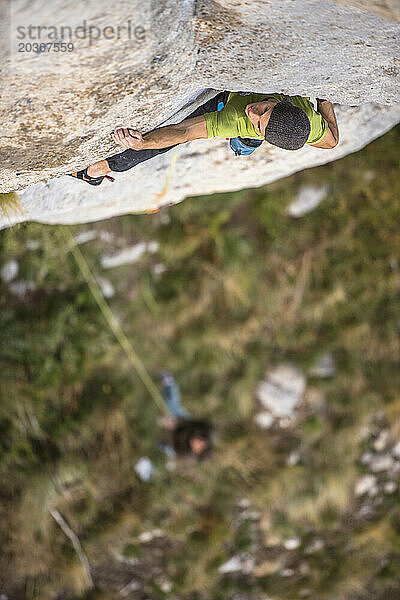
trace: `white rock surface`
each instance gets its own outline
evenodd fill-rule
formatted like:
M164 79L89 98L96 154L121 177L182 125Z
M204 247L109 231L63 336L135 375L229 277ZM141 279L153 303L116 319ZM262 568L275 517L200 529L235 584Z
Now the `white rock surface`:
M327 195L330 187L326 184L321 186L309 185L301 187L297 193L295 199L288 207L287 211L289 215L297 218L305 215L313 210L324 200Z
M43 3L39 0L4 2L3 35L4 44L0 57L6 86L0 104L3 125L0 138L1 172L1 191L23 190L20 199L24 214L0 221L1 228L26 220L54 223L86 222L178 202L187 196L240 189L257 183L261 185L306 168L334 160L360 148L389 129L400 120L398 62L400 55L398 13L393 7L379 2L361 2L320 0L270 0L266 1L198 0L143 2L136 0L119 0L117 4L96 0ZM98 188L61 176L118 151L108 133L118 126L129 125L145 132L171 120L179 121L219 89L283 92L328 98L336 103L341 139L339 146L329 151L307 147L293 154L265 145L251 156L234 158L223 140L200 140L180 147L169 187L165 190L172 153L168 153L117 177L116 184L105 183ZM57 25L81 24L84 19L93 26L112 27L129 21L145 30L144 39L99 39L92 43L76 40L74 52L57 53L13 53L10 61L8 41L10 32L14 51L17 24L31 23L33 16L36 24Z
M302 399L305 389L306 381L302 372L294 366L289 364L281 364L268 372L266 379L259 384L256 391L257 397L261 404L276 417L290 417Z

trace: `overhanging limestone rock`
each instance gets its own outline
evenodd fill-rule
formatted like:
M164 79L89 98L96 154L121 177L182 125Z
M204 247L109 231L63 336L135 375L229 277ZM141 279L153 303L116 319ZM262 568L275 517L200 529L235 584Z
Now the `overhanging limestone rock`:
M21 192L21 201L25 214L16 216L11 221L3 222L5 226L25 220L32 220L49 223L80 223L98 220L119 214L144 211L166 204L179 202L188 196L227 191L259 186L301 170L337 159L361 148L369 141L390 129L400 118L400 107L384 107L372 104L359 107L335 107L342 138L341 144L332 150L323 150L307 147L295 152L288 152L265 144L249 157L235 157L225 141L219 140L197 140L179 147L169 186L164 196L159 196L165 188L172 161L174 150L170 151L117 176L117 181L112 184L104 182L98 189L68 177L61 177L46 183L37 183Z
M398 14L392 1L368 3L364 0L340 0L340 4L326 0L253 0L248 2L204 0L154 0L147 2L122 0L113 4L100 0L83 3L54 1L49 3L13 0L10 16L11 30L18 22L29 23L35 16L35 22L53 24L88 22L100 27L112 26L129 21L144 28L145 40L99 40L57 58L53 55L24 56L8 73L7 88L0 105L3 123L1 138L1 191L22 190L21 199L26 218L50 222L80 222L147 208L158 203L179 201L188 195L260 185L306 167L332 160L364 145L399 121L398 101L400 52ZM108 132L118 126L130 125L146 131L164 123L184 105L188 114L200 93L208 94L208 88L237 90L272 91L326 97L342 105L338 110L342 140L340 146L331 151L306 148L292 155L266 146L248 159L234 159L222 141L197 141L180 148L170 188L164 197L157 201L157 194L163 189L171 157L169 153L118 177L118 184L93 188L69 178L52 179L117 152Z

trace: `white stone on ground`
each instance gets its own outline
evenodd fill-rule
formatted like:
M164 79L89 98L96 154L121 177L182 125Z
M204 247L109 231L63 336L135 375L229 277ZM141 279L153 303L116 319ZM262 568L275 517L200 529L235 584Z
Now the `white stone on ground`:
M355 487L355 495L358 497L363 495L369 493L376 488L377 480L375 476L370 474L366 474L357 481Z
M301 458L299 453L297 452L292 452L289 456L287 460L287 465L290 466L294 466L298 464Z
M330 187L326 184L321 186L309 185L302 186L299 190L294 201L289 206L287 210L288 214L297 218L302 216L314 210L325 198Z
M293 550L297 549L300 545L301 543L300 539L296 537L293 537L291 538L286 539L283 544L286 550Z
M130 595L133 592L140 590L141 586L137 579L135 578L134 578L125 586L119 592L122 597L126 597Z
M147 457L142 457L134 466L135 471L141 480L146 481L146 482L150 480L153 472L153 465L151 460Z
M35 291L37 287L35 281L29 281L22 280L13 282L9 285L9 289L11 293L23 300L28 292Z
M268 412L264 411L259 413L255 415L254 420L258 426L264 429L269 429L272 425L274 421L274 417Z
M74 243L77 245L83 244L93 240L97 239L98 235L96 230L87 230L79 233L74 237Z
M166 271L166 267L165 265L161 263L157 263L153 268L153 272L156 276L160 276L161 275Z
M321 550L325 547L325 543L322 539L318 538L312 542L307 547L304 552L307 555L312 554Z
M327 378L332 377L335 373L335 363L333 357L331 353L325 353L316 358L314 363L311 367L308 372L310 376L314 377L323 378Z
M399 442L393 447L392 451L392 455L397 459L400 460L400 442Z
M127 264L133 264L139 261L146 252L153 253L157 252L159 246L158 242L153 241L151 242L140 242L134 246L128 247L112 255L106 254L101 257L101 264L103 268L112 268Z
M272 413L275 417L288 417L292 415L295 409L302 400L305 389L306 381L302 372L294 366L289 364L281 364L268 372L266 380L262 381L258 386L256 392L257 397L263 406Z
M26 246L28 250L34 251L38 249L40 245L38 240L27 240L26 242Z
M153 529L155 530L147 531L142 533L138 536L138 540L142 543L148 543L153 540L157 538L164 537L165 534L164 534L163 530L159 529Z
M360 462L364 465L369 465L373 459L374 457L374 455L370 452L365 452L361 457Z
M389 440L389 430L387 429L382 429L373 444L374 448L377 452L380 452L384 450Z
M109 280L99 276L96 276L96 280L100 288L102 293L105 298L111 298L115 295L115 291L114 287L110 281Z
M1 269L0 274L1 277L4 282L7 283L11 281L17 277L19 270L19 266L18 262L14 259L10 259L5 263Z
M236 556L234 556L226 562L219 567L219 571L222 575L223 574L241 571L243 567L242 561L240 557Z
M392 481L389 481L385 483L384 487L384 491L386 494L390 494L394 493L397 489L397 487L398 487L396 483Z
M376 473L390 470L394 466L394 461L392 457L388 454L373 457L370 463L370 468L372 472Z

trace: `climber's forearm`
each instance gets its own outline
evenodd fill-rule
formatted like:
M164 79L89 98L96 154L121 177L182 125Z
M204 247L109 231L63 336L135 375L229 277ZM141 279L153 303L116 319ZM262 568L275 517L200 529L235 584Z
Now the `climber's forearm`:
M127 128L120 128L116 130L111 134L114 141L122 147L137 150L162 149L196 139L207 138L207 131L204 115L185 120L180 123L159 128L142 135L139 131Z
M332 103L326 100L318 100L318 112L324 117L328 124L328 126L337 144L339 141L339 131L334 110Z
M186 128L180 124L162 127L149 132L143 136L143 143L140 149L146 150L151 149L162 149L171 146L189 141Z

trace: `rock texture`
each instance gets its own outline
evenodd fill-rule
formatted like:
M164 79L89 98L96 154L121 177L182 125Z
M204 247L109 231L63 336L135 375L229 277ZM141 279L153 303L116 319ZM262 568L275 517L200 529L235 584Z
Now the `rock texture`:
M83 222L182 200L185 196L263 184L300 169L332 160L359 148L391 127L400 119L398 102L400 53L397 3L392 0L384 2L312 0L180 0L118 1L111 4L101 0L54 2L15 0L8 5L2 5L3 21L11 32L11 45L2 49L1 61L7 80L0 106L3 125L0 138L1 191L23 190L20 201L25 212L10 222L32 219L48 222ZM290 154L265 145L251 157L235 159L222 140L197 141L179 148L177 161L167 193L159 197L164 188L172 157L169 153L118 177L118 183L94 188L60 176L118 151L108 135L117 126L128 125L147 131L174 118L178 121L218 89L265 91L277 91L329 98L337 104L342 137L341 145L331 152L309 148ZM74 52L17 52L17 26L35 24L76 27L84 23L108 30L130 23L132 31L141 28L136 35L121 35L121 39L74 39ZM4 30L2 40L10 37ZM3 218L2 226L11 223Z

